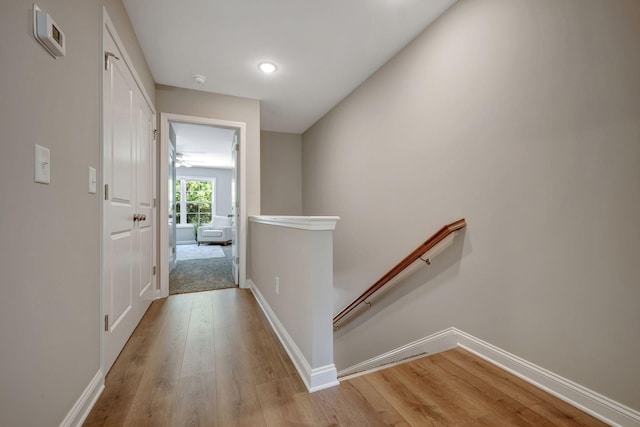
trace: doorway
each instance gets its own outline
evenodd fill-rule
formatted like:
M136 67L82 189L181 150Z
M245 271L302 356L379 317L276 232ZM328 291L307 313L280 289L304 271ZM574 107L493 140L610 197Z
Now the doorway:
M174 157L174 163L169 165L169 199L175 201L170 207L169 240L169 295L228 288L238 286L233 273L234 262L235 220L233 201L236 197L232 193L236 169L233 152L237 137L237 129L208 125L169 121L169 158Z
M160 194L166 196L160 206L160 293L163 297L175 293L206 290L207 283L214 285L213 289L238 285L245 288L246 220L243 210L245 196L244 161L245 124L240 122L163 113L161 119L160 174ZM177 292L170 285L171 279L176 277L178 272L183 280L186 273L194 283ZM200 283L197 276L197 269L210 276L223 271L222 285L208 279Z

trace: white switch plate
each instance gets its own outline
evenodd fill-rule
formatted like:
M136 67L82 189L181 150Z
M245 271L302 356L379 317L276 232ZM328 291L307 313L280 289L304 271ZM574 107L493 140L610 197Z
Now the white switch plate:
M97 186L96 169L92 167L89 167L89 190L88 190L90 194L95 194L97 191Z
M37 183L50 184L50 151L48 148L35 144L35 153L34 176L34 181Z

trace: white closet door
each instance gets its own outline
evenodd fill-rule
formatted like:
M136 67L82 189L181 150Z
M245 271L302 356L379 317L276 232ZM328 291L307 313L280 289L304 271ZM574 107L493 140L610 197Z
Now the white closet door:
M103 129L104 133L103 160L105 190L103 216L104 226L103 244L103 308L105 316L104 349L104 362L105 374L109 370L151 302L153 287L152 263L153 245L152 184L153 116L119 50L109 29L105 26L104 30L103 47L105 53L109 52L108 59L108 69L104 70L103 99Z

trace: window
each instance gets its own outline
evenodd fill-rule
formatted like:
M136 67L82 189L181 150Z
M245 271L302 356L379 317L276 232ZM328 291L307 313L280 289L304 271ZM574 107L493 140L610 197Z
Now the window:
M176 224L201 224L211 222L212 218L215 214L214 208L215 178L204 179L202 178L178 177L176 180Z

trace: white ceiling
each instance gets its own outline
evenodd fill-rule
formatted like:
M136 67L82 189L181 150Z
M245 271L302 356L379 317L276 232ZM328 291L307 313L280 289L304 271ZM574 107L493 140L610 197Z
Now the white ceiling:
M406 45L457 0L164 0L124 0L125 6L156 83L261 100L261 126L262 130L301 133L306 130ZM260 61L273 61L279 69L269 76L258 71L257 66ZM201 86L191 78L195 74L204 74L208 79Z
M176 122L170 122L176 134L176 153L182 154L182 158L194 167L225 168L230 168L233 166L232 161L232 145L234 140L235 130L206 125L191 124Z

